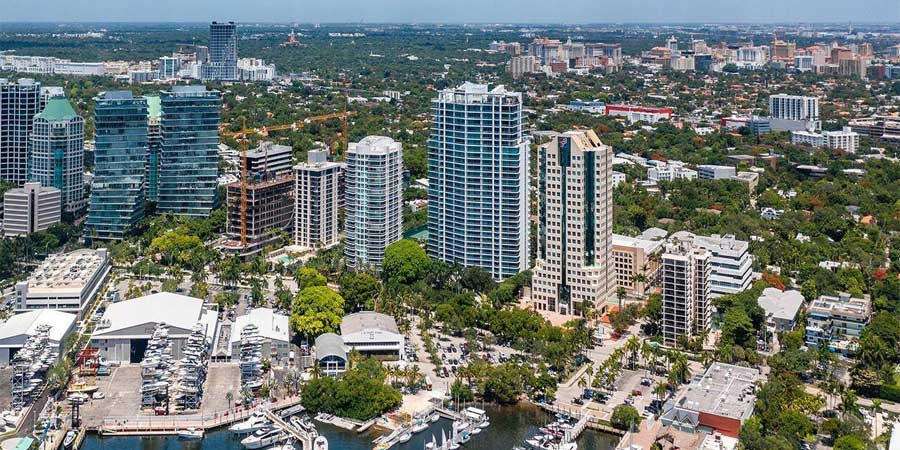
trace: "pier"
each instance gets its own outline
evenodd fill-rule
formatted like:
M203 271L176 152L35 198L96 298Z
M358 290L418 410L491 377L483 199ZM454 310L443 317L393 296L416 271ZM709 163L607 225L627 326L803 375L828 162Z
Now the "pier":
M311 433L304 430L299 430L276 414L271 410L266 410L264 415L278 427L284 430L293 437L296 441L301 443L304 450L310 450L313 448L313 444L317 436L317 433Z
M569 415L578 419L578 421L572 431L576 429L581 428L573 439L577 439L585 428L589 428L618 436L624 436L624 431L613 427L608 423L597 418L588 413L583 413L579 411L575 410L566 409L544 403L536 403L536 405L549 412Z
M212 415L201 416L197 415L140 416L125 418L106 418L99 427L93 430L102 435L175 435L180 431L190 428L206 431L231 424L238 421L245 420L253 413L253 409L245 409L238 411L228 411ZM262 406L271 411L295 408L300 402L299 396Z

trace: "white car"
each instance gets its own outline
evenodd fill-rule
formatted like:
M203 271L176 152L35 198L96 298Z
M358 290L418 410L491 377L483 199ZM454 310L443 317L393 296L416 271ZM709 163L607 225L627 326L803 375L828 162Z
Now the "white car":
M92 395L92 397L94 400L98 400L106 398L104 393L99 391L95 391Z

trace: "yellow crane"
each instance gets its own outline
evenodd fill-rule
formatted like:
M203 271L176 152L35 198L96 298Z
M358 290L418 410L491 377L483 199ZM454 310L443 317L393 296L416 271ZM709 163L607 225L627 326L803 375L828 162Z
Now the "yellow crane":
M246 128L246 120L242 117L242 131L234 132L221 131L221 135L239 140L241 144L241 192L240 207L241 229L241 246L247 247L247 190L248 180L247 147L250 135L268 136L270 132L289 130L298 130L310 123L338 119L342 120L343 135L347 136L347 116L356 115L356 111L346 111L345 105L345 111L312 116L287 124L260 127L250 129Z

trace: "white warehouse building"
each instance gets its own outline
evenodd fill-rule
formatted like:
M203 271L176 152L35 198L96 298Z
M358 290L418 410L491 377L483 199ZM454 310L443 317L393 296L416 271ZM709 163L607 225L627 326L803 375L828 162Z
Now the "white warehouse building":
M290 358L290 329L288 316L275 313L271 308L256 308L245 314L236 318L231 328L229 358L233 361L240 361L241 334L244 328L249 325L256 325L258 332L258 336L262 338L261 357L274 362L287 362Z
M173 357L179 360L182 356L182 349L195 325L201 323L205 328L207 343L212 343L218 320L217 310L209 310L201 299L165 292L110 304L99 322L90 342L91 347L98 348L101 356L110 361L137 363L142 360L150 338L158 324L163 323L169 326L169 337L173 344Z
M341 325L341 336L348 350L355 350L364 356L369 356L384 360L395 360L402 359L405 346L405 337L400 331L393 317L372 311L363 311L344 316Z
M0 367L6 367L19 349L21 349L30 337L37 334L37 329L42 325L50 325L49 336L50 346L62 353L66 336L74 329L76 317L74 314L51 310L39 310L26 312L12 316L0 325Z

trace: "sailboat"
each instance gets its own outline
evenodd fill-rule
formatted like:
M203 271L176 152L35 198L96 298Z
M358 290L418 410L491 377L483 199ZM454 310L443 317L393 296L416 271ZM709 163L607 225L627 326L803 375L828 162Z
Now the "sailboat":
M458 431L454 426L451 432L451 438L450 443L448 449L451 450L456 450L460 448L460 445L458 435Z

